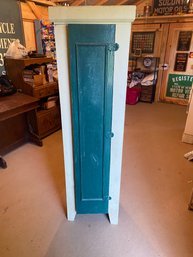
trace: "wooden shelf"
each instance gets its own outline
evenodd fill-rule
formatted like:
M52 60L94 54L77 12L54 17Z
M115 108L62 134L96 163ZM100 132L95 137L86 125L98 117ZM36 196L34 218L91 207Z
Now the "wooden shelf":
M41 86L35 86L33 87L29 84L25 82L24 81L25 88L21 90L23 92L30 95L40 99L45 97L53 95L58 93L58 84L56 82L52 82L40 85Z
M56 106L46 110L41 110L37 112L38 129L38 133L40 136L40 138L43 138L57 130L61 128L60 114L60 110L58 105L56 105Z
M30 65L37 64L42 65L40 64L53 62L53 58L50 58L46 57L44 58L24 58L18 59L6 58L6 62L10 65L14 62L15 65L19 65L23 67L24 68Z
M153 84L147 86L140 83L137 84L137 87L141 89L140 97L139 100L143 102L147 102L151 103L154 101L155 95L158 72L159 58L153 57L151 57L152 61L151 65L148 67L144 67L144 58L142 57L136 57L135 60L135 67L133 68L133 72L139 72L144 74L144 78L148 75L153 74L151 73L155 74L153 76L152 82L153 80Z
M178 23L189 22L193 22L193 14L185 14L181 15L176 15L158 16L140 17L136 18L133 24L155 24L160 23L158 24L167 23Z
M34 86L25 82L23 79L23 70L30 65L35 64L41 65L48 63L53 62L53 58L31 58L15 59L5 58L5 66L8 77L11 79L16 88L20 90L24 93L32 96L39 99L39 102L41 102L43 98L49 97L54 95L58 95L58 86L57 82L48 82L39 86ZM59 105L53 108L46 110L37 111L35 115L34 114L30 116L30 120L34 133L41 139L44 137L61 128L60 110Z

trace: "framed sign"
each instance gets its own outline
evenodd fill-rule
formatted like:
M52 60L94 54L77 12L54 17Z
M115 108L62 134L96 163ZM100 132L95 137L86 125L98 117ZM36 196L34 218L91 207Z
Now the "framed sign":
M169 74L168 79L166 95L168 97L180 99L189 99L190 91L192 86L193 80L193 76L189 75L175 74Z
M187 63L188 59L188 53L176 53L176 57L175 62L174 71L181 71L185 72L186 70Z
M180 31L178 41L177 51L188 51L190 50L190 46L192 37L192 31Z
M0 12L0 76L4 70L4 55L6 52L11 42L16 39L19 39L23 45L24 38L23 37L23 30L21 18L20 6L20 2L16 0L12 0L6 1L4 0L0 0L0 7L1 5Z
M155 32L133 32L132 35L132 53L135 53L136 49L140 49L141 51L141 53L153 53L154 51L154 50Z
M166 0L154 0L154 4L153 13L157 15L170 15L180 13L186 13L188 12L188 8L189 0L174 0L170 1Z

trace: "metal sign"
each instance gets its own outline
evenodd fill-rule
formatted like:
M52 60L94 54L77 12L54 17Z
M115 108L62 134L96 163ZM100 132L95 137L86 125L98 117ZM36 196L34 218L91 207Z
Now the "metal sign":
M180 99L189 99L190 91L192 86L193 80L193 76L191 75L173 74L169 74L167 86L167 90L166 95L168 97Z
M180 31L179 36L178 42L177 51L189 51L191 42L192 35L192 31Z
M6 1L4 0L0 0L0 7L1 5L0 12L0 76L4 70L4 55L6 52L11 42L16 39L20 39L20 40L23 45L23 31L21 19L20 9L20 5L19 1L13 0Z
M174 71L181 71L185 72L186 70L188 58L188 53L176 53L175 65L174 66Z
M132 53L135 53L137 49L140 49L141 51L141 53L153 53L154 51L154 50L155 32L151 32L152 31L148 32L133 32L132 35Z
M187 0L154 0L154 11L153 9L154 14L159 15L168 15L180 13L187 13L188 11L188 5L189 1Z

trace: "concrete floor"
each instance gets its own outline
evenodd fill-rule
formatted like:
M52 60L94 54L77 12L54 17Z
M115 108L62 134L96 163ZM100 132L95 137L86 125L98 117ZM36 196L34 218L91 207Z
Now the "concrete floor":
M123 167L119 226L110 225L105 215L78 215L75 222L68 222L65 217L65 196L61 131L53 134L44 140L44 146L41 148L31 144L27 144L21 147L5 156L8 163L8 169L0 171L0 257L159 257L193 257L193 212L187 210L193 184L193 163L186 160L182 155L193 149L192 145L180 143L186 120L185 107L165 104L151 104L139 103L135 106L127 106L124 145Z

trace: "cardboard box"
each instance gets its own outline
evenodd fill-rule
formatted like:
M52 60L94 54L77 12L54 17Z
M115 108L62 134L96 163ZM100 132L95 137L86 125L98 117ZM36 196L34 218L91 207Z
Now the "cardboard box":
M34 75L34 86L39 86L43 84L43 75Z

